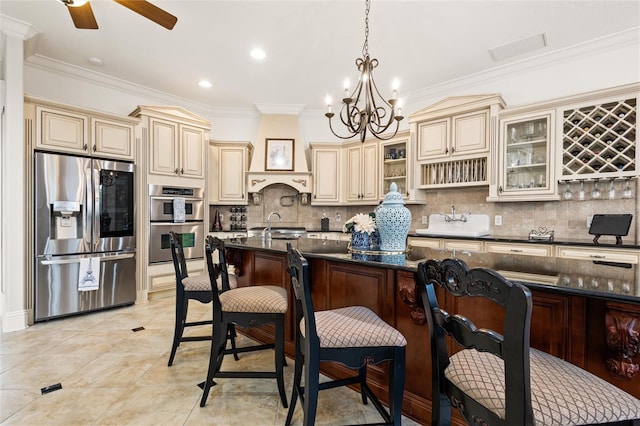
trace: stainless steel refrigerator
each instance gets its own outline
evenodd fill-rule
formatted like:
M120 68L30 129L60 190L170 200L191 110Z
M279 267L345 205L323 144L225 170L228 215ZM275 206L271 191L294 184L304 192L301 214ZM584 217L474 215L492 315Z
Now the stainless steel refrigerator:
M35 214L34 233L35 289L34 320L39 321L84 312L134 303L136 297L135 216L135 166L131 163L41 152L34 153L34 203Z

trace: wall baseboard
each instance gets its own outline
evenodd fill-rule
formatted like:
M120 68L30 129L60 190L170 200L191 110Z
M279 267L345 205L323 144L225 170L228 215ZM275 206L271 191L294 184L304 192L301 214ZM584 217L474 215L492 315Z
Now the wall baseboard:
M28 310L21 310L19 311L8 312L2 315L2 332L9 332L22 330L28 328Z

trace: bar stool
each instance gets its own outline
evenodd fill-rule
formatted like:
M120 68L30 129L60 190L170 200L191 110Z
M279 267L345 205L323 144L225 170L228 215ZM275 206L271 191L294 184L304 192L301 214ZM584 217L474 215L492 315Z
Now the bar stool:
M181 235L170 230L170 246L176 278L176 302L174 336L168 366L172 366L178 346L183 342L204 341L212 339L210 334L203 336L183 336L185 328L212 324L212 320L204 321L187 321L188 308L190 300L197 300L198 302L206 304L212 301L211 283L208 274L202 275L189 276L183 248ZM235 348L235 330L232 324L229 328L227 337L231 342L233 348ZM237 287L237 279L234 274L232 279L230 279L230 287L234 288ZM218 281L218 288L222 288L222 282Z
M215 383L214 378L275 378L283 407L288 407L284 387L283 368L285 364L284 345L284 334L285 314L287 310L287 290L278 286L255 286L230 288L227 267L224 242L216 237L208 236L206 242L205 251L210 280L215 281L219 278L223 284L221 293L212 290L213 308L213 334L209 364L206 380L199 385L203 390L200 406L205 407L210 389ZM233 371L221 371L221 366L225 355L275 348L275 371L271 372ZM275 342L270 344L255 345L227 350L225 334L222 330L227 330L228 326L236 324L244 328L267 324L275 324ZM212 254L213 250L218 250L218 263L214 264Z
M319 391L352 384L360 384L363 404L367 404L369 398L387 425L401 425L402 404L404 391L406 340L402 334L382 320L372 311L365 307L357 306L314 312L311 294L308 263L298 250L288 243L288 261L296 302L296 345L294 383L291 402L285 424L290 425L298 396L303 406L305 426L310 426L315 423L318 395ZM390 361L388 390L389 400L389 411L387 411L366 383L367 364L378 364L385 361ZM319 384L319 367L321 362L336 362L358 371L357 375L344 379ZM302 372L303 366L305 371L304 386L301 386Z
M463 261L456 259L429 260L418 265L418 282L430 332L432 367L432 425L451 425L451 407L456 407L469 424L505 425L571 425L597 424L640 425L640 401L612 384L572 364L529 346L532 296L528 288L505 279L495 271L484 268L469 269ZM504 308L503 334L483 327L478 328L467 318L459 313L453 316L439 307L435 290L436 286L443 288L450 296L487 298ZM445 335L449 335L462 350L449 355Z

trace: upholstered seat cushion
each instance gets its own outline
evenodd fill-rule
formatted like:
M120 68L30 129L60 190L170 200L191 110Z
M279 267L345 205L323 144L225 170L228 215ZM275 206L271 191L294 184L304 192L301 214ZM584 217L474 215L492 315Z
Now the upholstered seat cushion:
M211 291L210 279L208 274L204 275L199 275L189 276L183 279L182 281L185 291ZM237 288L237 279L236 275L229 274L229 284L231 289ZM219 292L222 288L222 282L221 277L218 277L217 282Z
M250 286L248 287L242 287L227 291L220 294L220 301L223 312L244 312L267 313L286 313L288 305L286 289L278 286Z
M406 340L402 334L384 321L368 308L360 306L353 306L338 309L315 312L316 328L321 347L328 348L361 347L396 346L406 346ZM303 335L305 328L304 319L301 320L300 328Z
M536 425L555 425L562 426L584 424L594 424L640 418L640 401L615 386L576 366L539 350L530 349L530 374L532 407ZM505 414L504 365L503 360L493 354L471 350L463 350L451 356L451 363L445 370L446 378L477 401L503 418Z

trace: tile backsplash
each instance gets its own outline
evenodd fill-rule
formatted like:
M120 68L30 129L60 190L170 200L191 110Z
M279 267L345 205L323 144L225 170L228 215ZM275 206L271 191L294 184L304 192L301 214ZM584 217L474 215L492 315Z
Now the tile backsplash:
M428 224L422 224L422 217L440 213L445 214L451 212L451 206L455 205L457 213L487 214L490 218L491 235L506 237L527 237L530 231L543 227L554 230L556 240L580 240L593 238L588 232L587 220L591 215L604 213L615 214L630 213L634 215L629 235L623 238L625 242L637 243L638 227L637 222L639 207L636 195L638 190L637 180L632 180L633 197L625 200L621 196L623 182L616 181L616 198L610 200L605 186L601 185L602 199L592 199L590 195L593 185L585 184L586 196L584 201L579 201L577 196L578 186L575 182L571 187L573 195L572 200L495 203L486 201L488 191L486 186L427 191L426 204L416 205L407 205L412 215L411 232L418 228L427 228ZM329 218L329 228L333 231L341 231L344 221L358 213L366 213L373 210L378 204L354 206L347 205L337 206L320 206L302 205L299 193L283 183L263 188L261 205L248 204L247 209L247 228L266 226L267 215L274 211L280 213L281 221L276 215L272 217L272 226L301 226L311 230L320 230L323 214ZM224 231L229 229L228 215L230 206L218 206L219 210L225 217L222 223ZM502 226L494 226L494 219L496 215L502 216ZM603 236L599 241L605 243L614 242L613 237ZM210 216L212 221L215 209L213 205Z

